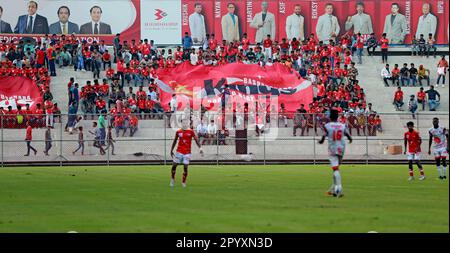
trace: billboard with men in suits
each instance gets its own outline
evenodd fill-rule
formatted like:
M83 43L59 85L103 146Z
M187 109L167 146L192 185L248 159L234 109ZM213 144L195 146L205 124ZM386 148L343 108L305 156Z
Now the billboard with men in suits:
M110 44L117 33L128 40L151 39L157 44L180 44L184 33L188 31L195 45L202 45L212 33L217 41L234 41L242 39L245 33L252 44L262 42L269 34L272 40L281 42L283 38L303 40L313 33L316 38L326 43L331 39L339 38L345 34L359 33L368 37L372 32L380 39L382 33L386 33L391 44L410 44L413 38L420 38L421 33L427 39L430 33L436 44L448 44L449 20L448 21L449 1L443 0L290 0L119 0L112 1L108 0L18 0L0 2L0 39L20 38L24 36L42 36L46 34L74 34L78 37L93 40L104 40Z

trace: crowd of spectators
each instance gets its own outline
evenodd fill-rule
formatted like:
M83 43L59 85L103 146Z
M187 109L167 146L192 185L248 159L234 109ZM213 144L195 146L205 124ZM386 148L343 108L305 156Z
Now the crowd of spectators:
M35 120L25 116L25 121L6 119L8 126L24 126L27 119L37 126L52 126L60 111L49 92L50 76L56 76L55 66L63 67L73 67L74 71L92 72L93 80L80 85L72 78L67 85L69 100L68 108L69 118L66 131L78 129L79 115L93 118L103 114L110 115L110 123L118 136L128 131L131 137L137 129L138 120L150 118L162 118L165 113L170 114L177 110L177 104L171 101L168 112L164 112L156 82L158 68L173 68L184 61L194 65L218 66L230 63L257 64L264 67L279 63L284 65L299 76L311 81L316 89L316 93L312 103L308 105L300 105L296 112L287 112L283 105L277 110L286 128L288 119L294 119L294 134L300 127L302 136L313 128L316 133L327 121L327 114L331 108L335 108L342 113L340 121L346 122L351 129L356 129L358 134L376 135L376 129L381 129L381 118L373 109L367 105L364 89L360 85L356 64L362 64L363 47L367 47L368 56L373 55L376 48L380 45L383 55L383 62L387 62L388 42L384 35L379 41L373 33L366 41L361 34L347 35L325 42L317 40L315 35L311 34L303 42L298 39L275 41L268 36L263 42L252 46L245 33L240 41L217 41L214 34L207 34L205 43L198 48L194 48L191 37L186 32L182 45L173 50L156 47L152 40L121 40L120 33L115 36L111 53L104 41L89 43L78 39L73 35L65 36L47 35L35 44L22 41L9 43L3 41L0 48L1 76L17 76L24 75L35 80L44 96L43 105L37 105ZM381 74L387 87L389 80L395 86L422 85L424 80L430 84L430 71L421 65L417 70L411 62L410 67L405 63L401 70L396 63L391 71L387 63ZM426 40L422 37L417 43L420 53L435 51L434 41ZM207 128L199 128L206 142L211 142L212 137ZM434 110L436 106L430 96L428 91L430 110ZM448 64L443 57L439 64L446 71ZM418 98L417 102L425 106L425 97ZM2 113L7 114L14 112L3 107ZM396 106L400 109L404 102L398 100ZM100 70L105 71L105 75L101 81ZM22 108L18 107L16 114L21 115ZM437 79L445 81L445 73ZM261 128L257 126L256 131L259 136Z
M440 93L439 93L432 84L426 92L422 86L416 94L411 94L407 105L408 107L408 111L411 112L413 118L415 118L416 111L419 109L420 104L424 112L427 103L430 111L436 111L436 108L439 106L441 97ZM396 111L404 111L403 106L405 105L404 98L404 93L401 87L402 86L398 86L396 91L394 94L393 104L394 104Z
M236 62L247 64L258 64L263 67L279 63L283 64L293 72L312 81L317 90L314 100L308 107L308 113L315 113L319 123L323 114L333 107L348 115L355 112L359 106L366 110L365 94L357 79L358 71L352 58L353 53L358 53L358 62L361 62L361 46L362 40L360 35L350 36L346 34L337 41L326 43L317 40L313 33L304 41L283 39L280 43L268 37L261 43L251 46L246 34L241 41L229 42L216 40L214 34L208 35L207 43L199 48L193 48L191 43L185 37L183 45L178 47L175 51L156 48L153 41L143 40L138 42L134 40L122 42L119 33L114 40L114 58L109 52L103 41L90 44L85 41L80 41L74 36L46 36L34 46L11 48L3 48L4 56L12 69L22 69L22 65L38 73L38 83L45 93L49 84L49 76L56 75L55 64L60 67L73 66L75 71L91 71L94 79L92 84L90 81L80 87L73 79L68 83L69 106L69 122L66 129L74 129L79 107L85 117L108 113L112 115L111 120L117 133L132 123L130 114L144 120L149 112L154 117L162 117L163 111L155 81L157 68L171 68L186 61L194 65L202 64L216 66ZM106 71L105 78L99 83L101 68ZM53 120L50 114L46 121L51 124ZM40 72L51 73L48 75L40 75ZM177 108L171 107L170 113ZM116 67L111 66L114 61ZM3 43L2 47L9 44ZM21 41L19 45L25 44ZM13 76L16 70L12 71ZM40 85L44 81L45 85Z
M208 35L205 44L195 49L187 32L181 45L175 50L157 49L145 40L138 43L132 41L130 45L126 40L122 43L118 37L116 43L117 66L115 70L107 69L107 77L118 85L119 92L123 93L123 85L139 87L141 94L144 85L149 85L147 95L154 86L154 79L158 78L155 71L160 68L172 68L184 62L189 62L193 65L219 66L230 63L257 64L263 67L279 63L284 65L299 76L312 81L317 90L313 103L307 105L307 114L315 118L314 123L316 132L318 126L322 126L327 113L331 107L335 107L343 114L346 119L352 120L353 114L360 118L360 110L365 111L365 120L360 119L353 127L366 134L364 125L372 118L377 118L374 110L367 111L364 89L360 87L356 65L352 57L356 53L361 64L362 48L370 43L369 54L379 44L374 35L365 44L360 34L352 36L344 35L337 41L330 40L328 44L317 40L313 33L304 41L295 40L289 41L283 38L281 42L271 40L270 35L261 43L251 46L245 33L241 41L228 42L216 40L214 34ZM137 93L138 103L138 111L145 111L143 102L139 103L140 97ZM292 118L293 112L284 112L279 115L285 118ZM366 132L374 135L374 130ZM171 107L170 112L177 110ZM260 129L256 128L257 136Z
M426 81L427 86L430 86L430 70L421 64L417 69L414 64L415 63L410 63L408 68L408 63L404 63L401 69L398 64L394 64L394 66L391 70L389 64L386 64L384 68L382 68L381 72L381 76L386 87L390 86L388 81L391 81L391 86L415 86L419 85L422 86L424 85L423 81ZM437 72L438 78L436 79L436 83L435 87L437 87L442 79L442 88L446 87L445 86L445 78L448 68L448 63L444 55L440 60L437 65Z
M436 58L436 54L437 48L435 44L435 39L433 38L433 34L428 34L428 36L426 39L424 34L420 34L420 36L418 39L413 36L411 46L411 55L413 56L415 55L424 57L426 53L427 59L430 55L430 52L433 52L433 57Z
M0 77L24 77L33 80L37 86L43 98L42 102L39 102L35 105L29 103L25 104L17 104L14 109L11 105L0 108L0 113L2 121L3 127L8 128L26 128L28 122L32 128L48 126L52 128L55 122L61 119L61 111L53 97L50 91L50 85L51 76L54 76L56 72L52 66L52 58L55 54L54 47L52 43L42 41L40 45L34 45L33 43L24 41L12 41L8 44L4 39L0 44Z

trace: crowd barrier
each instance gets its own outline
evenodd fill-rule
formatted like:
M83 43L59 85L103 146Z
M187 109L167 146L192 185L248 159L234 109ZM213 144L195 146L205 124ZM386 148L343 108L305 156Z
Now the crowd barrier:
M107 149L109 139L105 139L105 154L101 155L98 148L93 145L99 141L88 131L93 131L92 123L98 121L98 115L89 116L78 125L83 125L84 139L84 155L79 154L81 150L73 154L79 145L77 129L65 128L69 116L64 114L57 118L50 131L51 141L46 136L47 127L40 125L33 129L33 138L30 144L38 150L36 156L32 150L28 156L24 156L27 152L27 145L25 140L26 130L22 128L6 129L4 115L1 119L0 145L1 166L60 165L58 166L71 165L155 164L165 165L171 163L171 147L176 132L181 126L186 114L180 113L173 115L147 115L147 119L140 119L136 133L131 138L129 128L123 137L123 129L117 138L112 118L105 116L106 130L110 125L114 142L114 154L111 146ZM230 127L231 121L226 126L226 131L200 139L205 155L201 156L194 142L192 146L192 164L269 164L302 163L313 164L326 163L328 158L327 144L319 145L318 142L323 134L319 124L316 120L318 115L314 115L313 125L318 124L317 133L312 126L308 133L301 137L301 128L297 129L297 136L293 136L293 120L289 118L287 128L284 124L284 119L277 114L271 114L269 123L259 124L254 116L250 115L247 125L242 124ZM379 114L382 121L382 132L377 131L376 135L367 134L368 120L365 121L366 134L357 135L355 129L352 130L353 142L347 145L344 162L351 163L403 163L407 157L403 154L403 136L408 121L413 121L422 138L422 159L428 162L434 161L432 150L428 155L428 145L429 141L428 130L432 125L432 119L436 117L440 118L440 125L448 129L449 123L448 113L437 113L419 112L414 119L406 113ZM220 124L221 112L204 116ZM191 122L195 131L198 123L198 117L193 113ZM256 129L258 124L264 132L257 136ZM50 143L51 145L47 156L44 151ZM222 126L216 126L219 131Z

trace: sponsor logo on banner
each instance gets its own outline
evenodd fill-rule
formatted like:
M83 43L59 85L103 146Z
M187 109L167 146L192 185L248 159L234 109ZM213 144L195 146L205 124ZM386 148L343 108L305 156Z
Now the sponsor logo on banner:
M146 38L154 40L156 44L176 44L181 43L182 34L182 15L181 0L164 1L162 0L141 0L141 38ZM149 10L153 10L149 14Z
M247 23L251 23L253 19L253 1L247 1L246 4Z
M318 3L316 2L311 2L311 7L312 13L311 11L312 15L312 19L317 19L318 17Z
M14 41L18 41L22 39L23 38L32 38L36 41L42 41L44 38L44 36L32 35L34 36L24 35L16 34L18 35L1 34L3 35L0 35L0 40L5 40L7 44L8 43L12 42L14 39ZM110 42L104 37L106 36L99 37L101 36L94 36L78 35L74 36L80 41L86 41L88 44L92 44L94 41L99 42L102 40L105 40L107 44L108 43L112 43L112 38Z
M281 14L285 14L286 12L286 3L284 1L280 1L279 4L279 13Z
M408 35L410 33L411 23L411 1L406 1L405 4L405 15L407 22L407 26L406 31Z
M221 3L220 1L216 1L214 6L214 10L215 18L220 19L221 17Z
M188 23L189 18L188 9L188 4L183 4L182 9L182 18L183 26L187 26L189 22Z
M160 20L167 16L167 13L162 10L158 9L155 9L155 16L156 16L155 20Z

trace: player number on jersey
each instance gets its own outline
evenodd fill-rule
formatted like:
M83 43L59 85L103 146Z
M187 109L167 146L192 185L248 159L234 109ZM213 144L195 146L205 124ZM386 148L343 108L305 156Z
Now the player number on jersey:
M333 141L340 141L342 138L342 130L337 130L339 131L334 131L333 134Z

